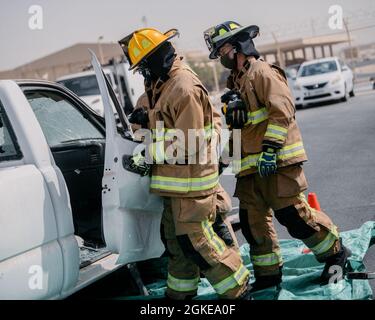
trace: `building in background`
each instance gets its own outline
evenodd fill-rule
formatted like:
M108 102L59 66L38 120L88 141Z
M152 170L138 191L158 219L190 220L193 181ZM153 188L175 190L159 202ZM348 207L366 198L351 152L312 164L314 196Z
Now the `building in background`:
M276 63L283 67L300 64L304 61L317 58L332 56L336 54L348 62L353 60L355 66L359 73L372 74L375 70L375 44L362 45L351 48L347 47L347 38L345 34L335 34L331 35L308 37L289 40L276 41L266 44L258 44L257 48L261 54L263 59L271 63ZM91 66L88 48L94 51L104 65L112 59L121 60L124 56L120 46L116 43L98 43L79 43L20 66L12 70L0 71L0 79L44 79L53 81L62 76L83 71ZM181 52L186 58L187 62L199 76L208 90L214 93L223 90L226 85L226 79L229 73L217 60L209 60L207 52L201 50L191 50ZM341 48L336 48L336 45L341 45Z
M275 63L283 67L301 63L308 60L314 59L334 56L333 47L335 45L346 43L348 40L346 34L334 34L331 35L308 37L301 38L284 41L278 41L275 37L275 42L270 44L258 45L257 48L265 60L271 63Z
M20 66L14 69L0 72L0 79L36 79L55 80L64 75L80 72L86 68L91 66L90 60L90 56L88 49L94 51L103 64L107 63L112 59L122 59L123 55L123 51L117 43L79 43L26 64Z

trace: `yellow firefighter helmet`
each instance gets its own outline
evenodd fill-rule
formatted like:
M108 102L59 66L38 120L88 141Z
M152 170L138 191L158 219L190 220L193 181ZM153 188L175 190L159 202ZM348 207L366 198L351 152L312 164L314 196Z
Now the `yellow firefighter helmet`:
M130 64L130 70L132 70L138 66L141 62L151 54L164 43L179 34L178 29L172 29L164 33L152 28L144 28L135 31L122 39L119 42Z

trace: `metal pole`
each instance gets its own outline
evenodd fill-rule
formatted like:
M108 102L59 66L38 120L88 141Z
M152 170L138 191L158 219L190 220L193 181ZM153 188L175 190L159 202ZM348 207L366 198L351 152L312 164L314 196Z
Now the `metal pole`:
M217 72L216 67L214 62L209 62L208 65L210 65L212 67L213 71L214 82L215 86L216 92L219 92L220 91L219 86Z
M353 50L351 38L350 32L348 26L348 21L346 17L343 22L345 27L346 32L349 46L350 56L350 60L352 64L353 58Z
M98 43L98 49L100 60L100 62L103 66L104 62L102 47L100 41L103 40L103 36L99 36L97 43Z
M280 65L281 68L285 68L285 62L283 58L281 53L281 49L277 38L274 32L271 32L271 34L275 42L276 47L277 51L278 61Z
M311 19L310 22L311 22L312 36L315 36L316 34L315 28L315 24L314 19Z
M356 77L356 69L354 63L353 50L352 41L349 28L348 25L348 20L346 17L343 22L344 22L344 24L347 35L349 45L350 55L350 59L351 65L353 72L354 80Z

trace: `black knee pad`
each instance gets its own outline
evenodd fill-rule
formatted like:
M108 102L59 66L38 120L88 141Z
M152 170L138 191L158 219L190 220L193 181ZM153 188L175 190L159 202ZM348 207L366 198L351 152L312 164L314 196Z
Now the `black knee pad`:
M217 214L216 219L213 225L212 226L214 231L224 242L227 246L231 246L234 242L234 241L230 232L227 226L224 222L221 216L222 215Z
M244 236L247 241L250 245L256 245L256 242L251 232L251 231L248 220L248 213L246 209L240 209L239 213L240 223L241 229Z
M198 251L196 251L192 244L188 235L179 235L178 237L177 235L177 240L186 258L187 258L194 262L203 271L208 269L211 267L208 263Z
M297 209L293 206L288 206L290 207L283 208L275 211L275 216L279 223L286 227L291 236L298 239L306 239L314 235L317 231L306 223L299 214Z

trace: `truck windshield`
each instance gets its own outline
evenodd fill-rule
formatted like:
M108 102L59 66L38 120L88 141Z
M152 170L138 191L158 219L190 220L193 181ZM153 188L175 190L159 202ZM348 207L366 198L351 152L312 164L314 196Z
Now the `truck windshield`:
M89 76L85 76L57 81L72 91L79 96L83 96L100 95L100 93L96 77L95 75L87 75ZM107 78L109 78L108 76L107 74Z
M302 77L313 76L315 75L327 73L334 72L338 70L336 61L332 60L328 61L326 61L307 65L302 67L302 70L299 76Z

